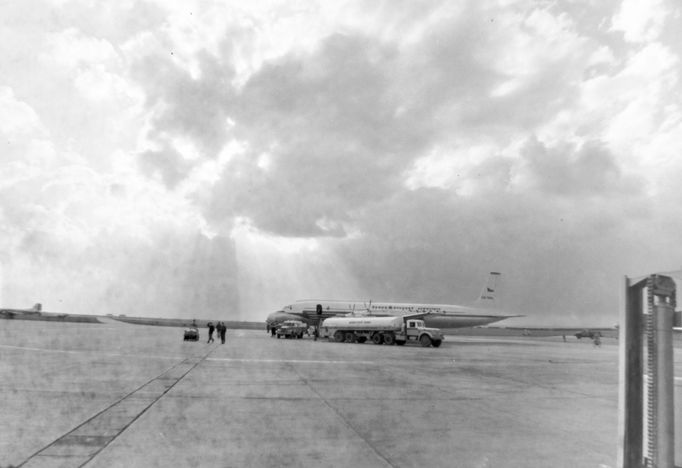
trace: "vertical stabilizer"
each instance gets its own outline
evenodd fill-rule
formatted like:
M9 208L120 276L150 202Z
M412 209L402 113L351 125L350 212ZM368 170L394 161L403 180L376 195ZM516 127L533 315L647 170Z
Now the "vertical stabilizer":
M501 278L501 273L497 272L490 272L486 282L476 302L480 306L492 308L498 306L497 292Z

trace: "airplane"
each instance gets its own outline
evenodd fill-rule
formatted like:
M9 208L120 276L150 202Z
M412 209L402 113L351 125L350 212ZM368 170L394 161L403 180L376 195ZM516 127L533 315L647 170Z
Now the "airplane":
M496 298L497 286L502 274L498 272L490 272L487 281L474 305L470 306L443 304L371 302L329 300L302 300L286 306L279 310L268 315L266 322L269 329L275 328L282 322L286 320L301 320L310 325L314 325L329 317L343 315L400 316L410 316L410 318L421 318L427 327L442 328L458 328L479 326L518 316L501 314L496 308Z
M0 316L5 316L8 318L13 318L18 315L41 315L42 307L41 303L36 303L32 308L28 309L0 309Z

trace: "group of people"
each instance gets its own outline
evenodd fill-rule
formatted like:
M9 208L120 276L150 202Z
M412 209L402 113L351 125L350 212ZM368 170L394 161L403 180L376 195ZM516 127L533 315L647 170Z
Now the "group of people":
M224 322L219 322L215 325L211 322L207 322L208 332L208 339L207 343L214 342L213 334L215 330L219 336L221 340L221 344L224 344L226 339L226 332L227 328Z

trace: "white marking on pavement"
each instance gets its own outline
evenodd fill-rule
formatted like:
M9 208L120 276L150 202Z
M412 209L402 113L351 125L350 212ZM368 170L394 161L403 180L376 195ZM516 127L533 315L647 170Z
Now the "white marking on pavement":
M446 335L447 341L451 343L464 342L471 342L495 344L501 344L520 343L534 345L545 344L547 343L541 340L521 339L515 339L515 337L503 338L505 337L474 337L459 335ZM544 337L536 337L540 339Z
M28 351L63 353L71 354L86 353L92 353L97 351L95 350L88 349L80 350L65 350L27 347L8 345L0 345L0 348L4 348ZM99 356L118 357L127 357L161 359L170 359L174 360L179 359L184 359L188 356L166 356L142 354L109 353L98 353Z
M30 351L50 352L69 353L76 353L79 351L67 350L54 350L39 348L27 347L8 345L0 345L0 348L16 349Z
M215 361L238 362L249 362L272 363L302 363L325 364L377 364L373 361L348 361L326 360L317 360L275 359L258 359L236 358L207 358L206 361Z

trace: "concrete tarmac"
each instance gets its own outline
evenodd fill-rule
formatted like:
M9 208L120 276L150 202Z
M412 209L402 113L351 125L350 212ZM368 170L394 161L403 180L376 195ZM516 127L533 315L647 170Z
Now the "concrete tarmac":
M608 339L600 349L588 341L555 337L478 337L450 336L440 348L405 347L273 339L263 331L228 330L227 344L206 344L207 332L202 329L200 342L182 342L183 329L120 324L93 325L1 320L0 325L0 396L1 400L0 466L47 467L280 467L518 467L615 467L617 439L617 345Z

